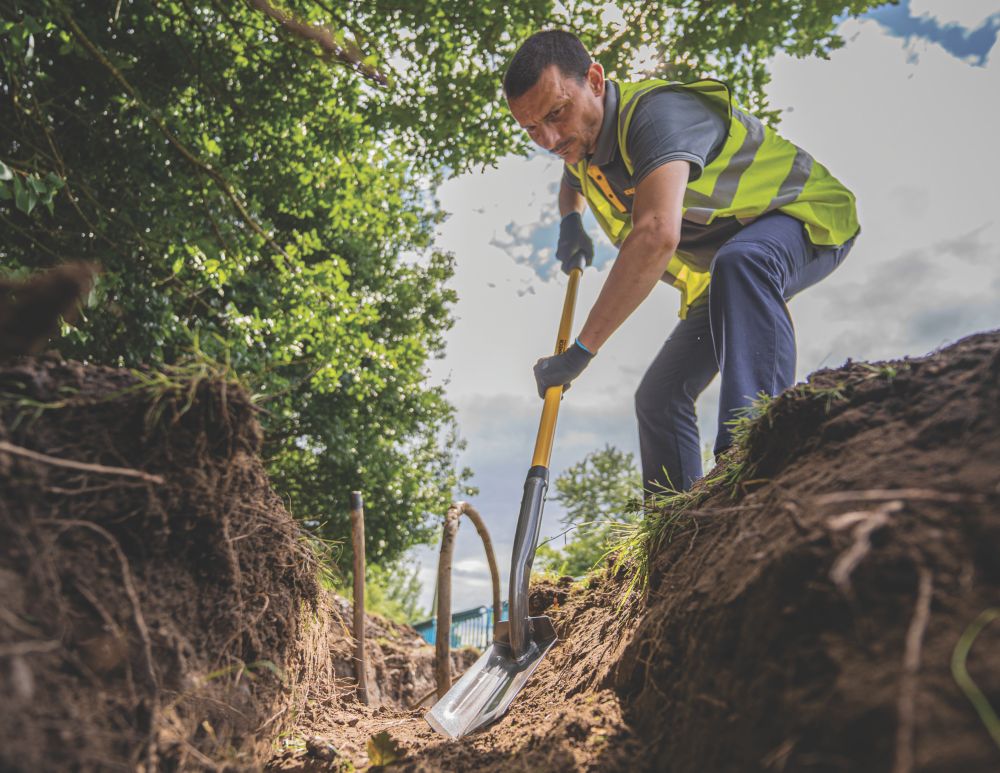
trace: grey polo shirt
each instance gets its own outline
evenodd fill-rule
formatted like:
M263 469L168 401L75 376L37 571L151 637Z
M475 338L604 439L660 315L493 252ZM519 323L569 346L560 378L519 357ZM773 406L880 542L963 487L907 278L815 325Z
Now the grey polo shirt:
M660 90L640 97L634 113L627 138L635 173L630 176L621 155L617 135L619 88L614 81L606 81L603 121L594 153L588 159L589 163L600 167L613 191L631 214L633 197L630 193L647 175L660 166L674 160L687 160L690 164L689 181L698 179L706 165L715 159L724 145L728 133L727 118L706 97L683 90ZM683 219L678 250L689 262L706 271L720 246L743 227L735 218L719 218L706 226ZM580 183L568 169L564 169L563 180L570 187L582 193Z

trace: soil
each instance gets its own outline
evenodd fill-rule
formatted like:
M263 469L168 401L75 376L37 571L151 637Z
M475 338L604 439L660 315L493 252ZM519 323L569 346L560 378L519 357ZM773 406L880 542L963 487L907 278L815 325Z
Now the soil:
M73 324L78 315L78 304L90 291L98 268L92 264L72 261L34 275L22 281L0 279L0 358L37 352L58 329L60 320Z
M258 769L294 716L301 718L316 695L341 704L355 700L350 604L317 586L317 562L300 529L270 487L259 458L261 434L252 403L237 385L184 372L157 374L93 367L50 356L18 360L0 370L0 701L0 771ZM372 615L366 619L373 704L407 707L433 687L433 649L413 630ZM463 668L470 655L456 652L455 668Z
M303 604L316 603L315 561L266 480L259 458L261 433L246 395L223 381L139 374L45 357L20 361L0 370L0 439L6 444L0 455L0 582L4 604L0 624L0 691L11 698L0 703L0 768L24 770L182 770L224 758L236 764L257 759L268 744L258 731L287 703L279 676L299 634Z
M701 483L700 505L687 513L655 554L648 590L640 599L622 597L622 579L606 572L583 585L539 588L534 596L554 620L560 639L504 718L486 730L456 742L433 735L418 712L358 712L349 706L329 707L318 721L297 729L310 744L278 754L271 766L281 770L335 770L370 764L363 750L371 737L386 731L400 758L391 768L403 771L806 771L899 771L984 773L1000 770L1000 751L950 671L958 639L979 614L1000 602L1000 332L972 336L931 356L892 363L855 363L820 372L776 401L748 437L748 450L721 461L718 473L743 469L741 485ZM993 707L1000 705L1000 623L982 629L968 657L968 671Z
M630 725L648 742L651 758L670 771L1000 771L1000 751L952 676L949 664L962 633L982 611L1000 604L1000 333L973 336L928 357L893 363L857 363L815 373L807 384L781 397L749 436L747 481L733 498L727 490L712 494L692 516L690 527L658 553L645 612L615 673L614 686L625 702ZM968 662L970 672L993 706L1000 705L1000 624L981 633Z
M645 593L626 596L623 576L607 569L581 584L566 580L533 589L533 611L551 616L560 639L501 721L458 742L437 737L411 704L429 681L429 668L409 672L419 648L410 629L383 626L369 642L385 666L372 672L383 706L363 706L350 688L349 607L316 590L312 557L268 487L255 454L260 440L249 401L214 380L199 384L188 410L186 388L166 402L151 425L149 394L127 390L137 377L42 358L0 372L0 440L56 457L159 474L165 483L59 467L0 449L0 690L16 699L0 704L0 766L20 770L222 768L340 771L384 766L401 771L881 771L935 773L1000 771L1000 750L950 670L957 644L977 617L1000 602L1000 331L976 335L926 357L824 370L774 401L737 448L691 494L696 507L664 514L676 523L655 550ZM983 627L967 656L968 673L993 707L1000 706L1000 622Z

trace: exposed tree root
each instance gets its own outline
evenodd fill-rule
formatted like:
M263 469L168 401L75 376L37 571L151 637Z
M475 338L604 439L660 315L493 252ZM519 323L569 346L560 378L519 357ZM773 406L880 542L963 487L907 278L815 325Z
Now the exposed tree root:
M914 735L916 714L917 676L920 666L923 638L926 631L930 615L930 608L933 591L933 579L932 574L922 561L918 559L918 591L913 615L907 633L903 661L903 671L900 682L900 689L897 707L898 721L896 739L896 746L893 773L911 773L914 766Z
M0 441L0 451L50 465L89 472L139 478L145 481L158 484L163 484L164 480L161 476L153 475L137 470L86 463L63 459L33 451L10 443L6 441Z
M890 515L905 507L902 501L897 500L888 502L880 507L870 511L852 511L835 516L827 520L828 527L834 531L840 531L853 526L852 536L854 540L853 544L836 559L829 573L830 578L844 594L850 596L852 592L851 588L850 577L854 570L871 550L871 534L890 523Z

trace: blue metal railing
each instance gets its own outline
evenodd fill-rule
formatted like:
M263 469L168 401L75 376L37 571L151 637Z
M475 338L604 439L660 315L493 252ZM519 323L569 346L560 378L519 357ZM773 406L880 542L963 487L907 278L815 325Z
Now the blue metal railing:
M451 648L472 647L482 650L489 646L493 639L494 617L492 606L482 606L454 613L451 617L450 644ZM435 643L437 628L436 617L413 625L428 643ZM502 603L501 620L506 620L508 615L508 605L506 601Z

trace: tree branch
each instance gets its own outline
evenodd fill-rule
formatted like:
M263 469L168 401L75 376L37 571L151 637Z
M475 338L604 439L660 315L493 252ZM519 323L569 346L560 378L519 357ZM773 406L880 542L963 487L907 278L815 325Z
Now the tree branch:
M373 66L364 63L361 51L353 44L349 42L341 44L327 28L313 25L297 20L289 14L271 5L265 0L248 0L250 5L276 22L284 29L299 38L316 43L323 50L325 57L336 59L380 86L386 86L388 82L387 77Z
M199 158L182 143L170 130L159 114L144 102L136 90L113 64L86 35L67 11L63 8L63 16L74 35L99 63L106 68L125 90L152 119L166 139L186 160L216 183L230 201L244 222L276 251L286 258L290 259L285 251L251 216L227 180L213 167Z

